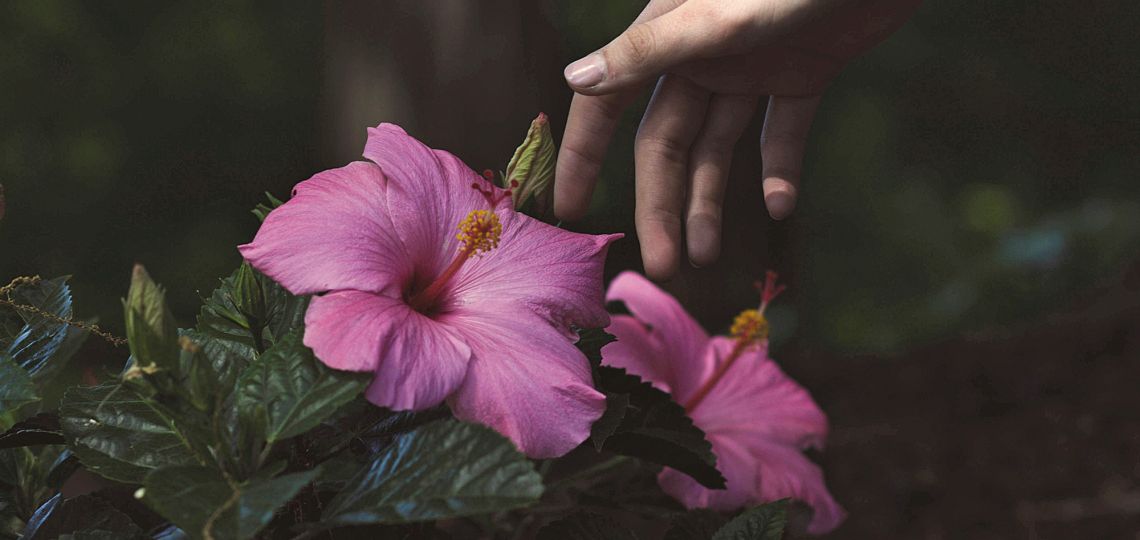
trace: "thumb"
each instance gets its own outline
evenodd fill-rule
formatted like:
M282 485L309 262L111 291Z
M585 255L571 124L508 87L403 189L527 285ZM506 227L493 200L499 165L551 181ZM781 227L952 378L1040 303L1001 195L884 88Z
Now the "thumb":
M693 59L714 54L725 45L718 41L727 35L718 23L721 18L716 11L706 8L699 2L690 1L658 17L632 25L623 33L603 48L567 66L564 75L570 87L576 92L587 95L607 94L633 87L645 82L654 80L674 66Z

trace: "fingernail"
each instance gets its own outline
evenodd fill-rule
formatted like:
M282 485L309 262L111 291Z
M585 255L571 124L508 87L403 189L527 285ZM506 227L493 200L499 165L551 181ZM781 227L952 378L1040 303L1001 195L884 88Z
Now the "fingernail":
M573 63L566 67L564 74L566 80L572 87L583 88L591 87L601 83L604 78L605 72L605 64L603 56L597 53L594 53Z
M778 191L768 194L765 198L765 203L771 217L776 220L781 220L789 216L793 211L795 204L795 198L789 193L782 191Z

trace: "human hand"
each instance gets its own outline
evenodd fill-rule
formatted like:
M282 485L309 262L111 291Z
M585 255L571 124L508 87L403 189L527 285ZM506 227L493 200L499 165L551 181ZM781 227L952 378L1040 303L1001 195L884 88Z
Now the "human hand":
M755 113L760 96L770 96L760 143L765 206L773 219L785 219L794 209L807 134L823 90L847 62L886 38L909 18L921 0L652 0L630 27L605 47L566 67L566 80L575 91L557 163L554 203L555 215L571 221L585 214L609 143L623 110L654 80L658 82L635 139L636 207L635 218L646 274L655 279L668 279L676 272L684 217L687 253L693 265L708 265L719 257L723 199L733 148Z

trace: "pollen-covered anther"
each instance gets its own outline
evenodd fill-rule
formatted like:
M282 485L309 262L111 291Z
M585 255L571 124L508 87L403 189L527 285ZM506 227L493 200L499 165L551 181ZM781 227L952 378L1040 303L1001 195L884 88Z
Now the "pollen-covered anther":
M731 335L736 338L741 342L748 343L759 341L767 338L769 333L769 324L765 316L758 309L748 309L737 315L731 328Z
M471 255L483 254L498 247L502 232L502 226L498 216L492 210L472 210L459 225L459 232L456 237L462 244L461 250Z

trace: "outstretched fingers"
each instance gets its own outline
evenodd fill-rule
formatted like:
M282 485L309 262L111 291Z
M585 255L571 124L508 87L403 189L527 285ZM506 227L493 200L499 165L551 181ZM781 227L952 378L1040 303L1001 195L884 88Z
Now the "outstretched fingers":
M670 75L662 77L647 109L635 141L636 200L635 222L646 274L653 279L662 280L669 279L676 271L680 256L681 225L689 168L689 153L703 123L710 96L707 91L684 78Z

